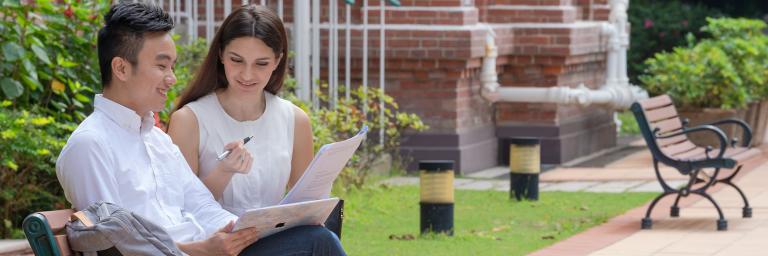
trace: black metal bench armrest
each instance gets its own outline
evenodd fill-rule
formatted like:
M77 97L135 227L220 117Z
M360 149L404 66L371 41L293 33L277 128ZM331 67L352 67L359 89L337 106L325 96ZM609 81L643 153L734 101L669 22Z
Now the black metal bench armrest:
M726 124L733 124L741 127L744 133L744 137L742 142L742 146L745 147L749 147L752 137L752 131L748 124L745 122L741 120L735 119L725 119L719 121L708 124L709 125L718 126Z
M692 127L688 128L684 127L681 131L669 134L662 135L658 135L658 128L654 130L654 137L657 139L663 139L691 133L708 131L716 134L720 142L719 150L718 155L713 159L719 159L723 157L727 148L726 137L723 131L716 127L712 125L702 125L700 126Z

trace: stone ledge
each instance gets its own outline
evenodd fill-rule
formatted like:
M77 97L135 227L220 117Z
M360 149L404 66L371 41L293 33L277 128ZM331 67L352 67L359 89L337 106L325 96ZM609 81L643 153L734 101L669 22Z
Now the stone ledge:
M0 256L24 255L31 255L32 253L31 247L27 241L22 239L14 239L12 240L0 240Z

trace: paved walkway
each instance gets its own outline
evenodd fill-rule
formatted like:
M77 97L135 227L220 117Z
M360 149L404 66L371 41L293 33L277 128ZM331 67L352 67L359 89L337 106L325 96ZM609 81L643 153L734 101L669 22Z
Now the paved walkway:
M768 255L765 245L768 240L768 157L768 146L763 146L764 156L757 157L745 163L745 171L740 174L737 182L748 196L753 209L753 218L741 219L742 200L734 190L717 185L713 196L723 208L729 225L728 231L720 232L715 229L716 212L709 202L695 197L686 198L681 201L681 217L673 219L667 215L673 198L664 199L657 206L652 217L654 221L653 230L640 230L640 221L648 205L642 206L614 218L602 225L583 232L549 247L530 254L535 256L554 255L591 255L598 256L621 255L633 256L646 255L668 256L721 255ZM543 173L540 177L540 191L582 191L615 193L628 192L662 192L653 170L650 153L646 150L640 150L601 167L560 167ZM508 171L507 167L497 167L454 179L455 190L491 190L509 191ZM676 170L666 167L661 172L674 185L684 185L686 177L678 174ZM418 177L395 177L382 182L393 185L418 184Z
M661 192L662 189L656 179L651 163L650 153L646 150L641 150L601 167L559 167L541 174L539 187L540 191L563 191L574 192L578 191L595 192L611 192L615 193L630 192ZM488 190L509 191L509 169L505 167L496 167L477 172L455 179L454 188L460 190ZM671 186L678 186L686 183L685 176L679 175L677 171L671 168L666 167L662 169L662 176L669 177ZM419 183L418 177L408 176L390 178L381 183L392 185L415 185Z

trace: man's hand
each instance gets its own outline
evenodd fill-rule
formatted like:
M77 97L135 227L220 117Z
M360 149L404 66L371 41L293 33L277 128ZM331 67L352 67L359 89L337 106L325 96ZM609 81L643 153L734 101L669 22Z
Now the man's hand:
M179 244L179 248L188 255L224 255L228 256L233 255L237 255L245 248L259 239L259 232L254 228L243 229L232 233L231 232L234 227L234 222L231 222L224 227L205 240L186 244Z

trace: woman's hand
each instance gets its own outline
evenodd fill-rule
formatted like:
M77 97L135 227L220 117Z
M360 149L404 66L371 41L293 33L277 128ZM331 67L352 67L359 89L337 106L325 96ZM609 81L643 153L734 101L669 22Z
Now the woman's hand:
M246 174L246 173L250 172L253 160L252 156L244 146L242 140L237 140L229 143L225 146L225 150L231 150L230 154L225 158L219 162L218 166L220 170L227 172L240 173Z

